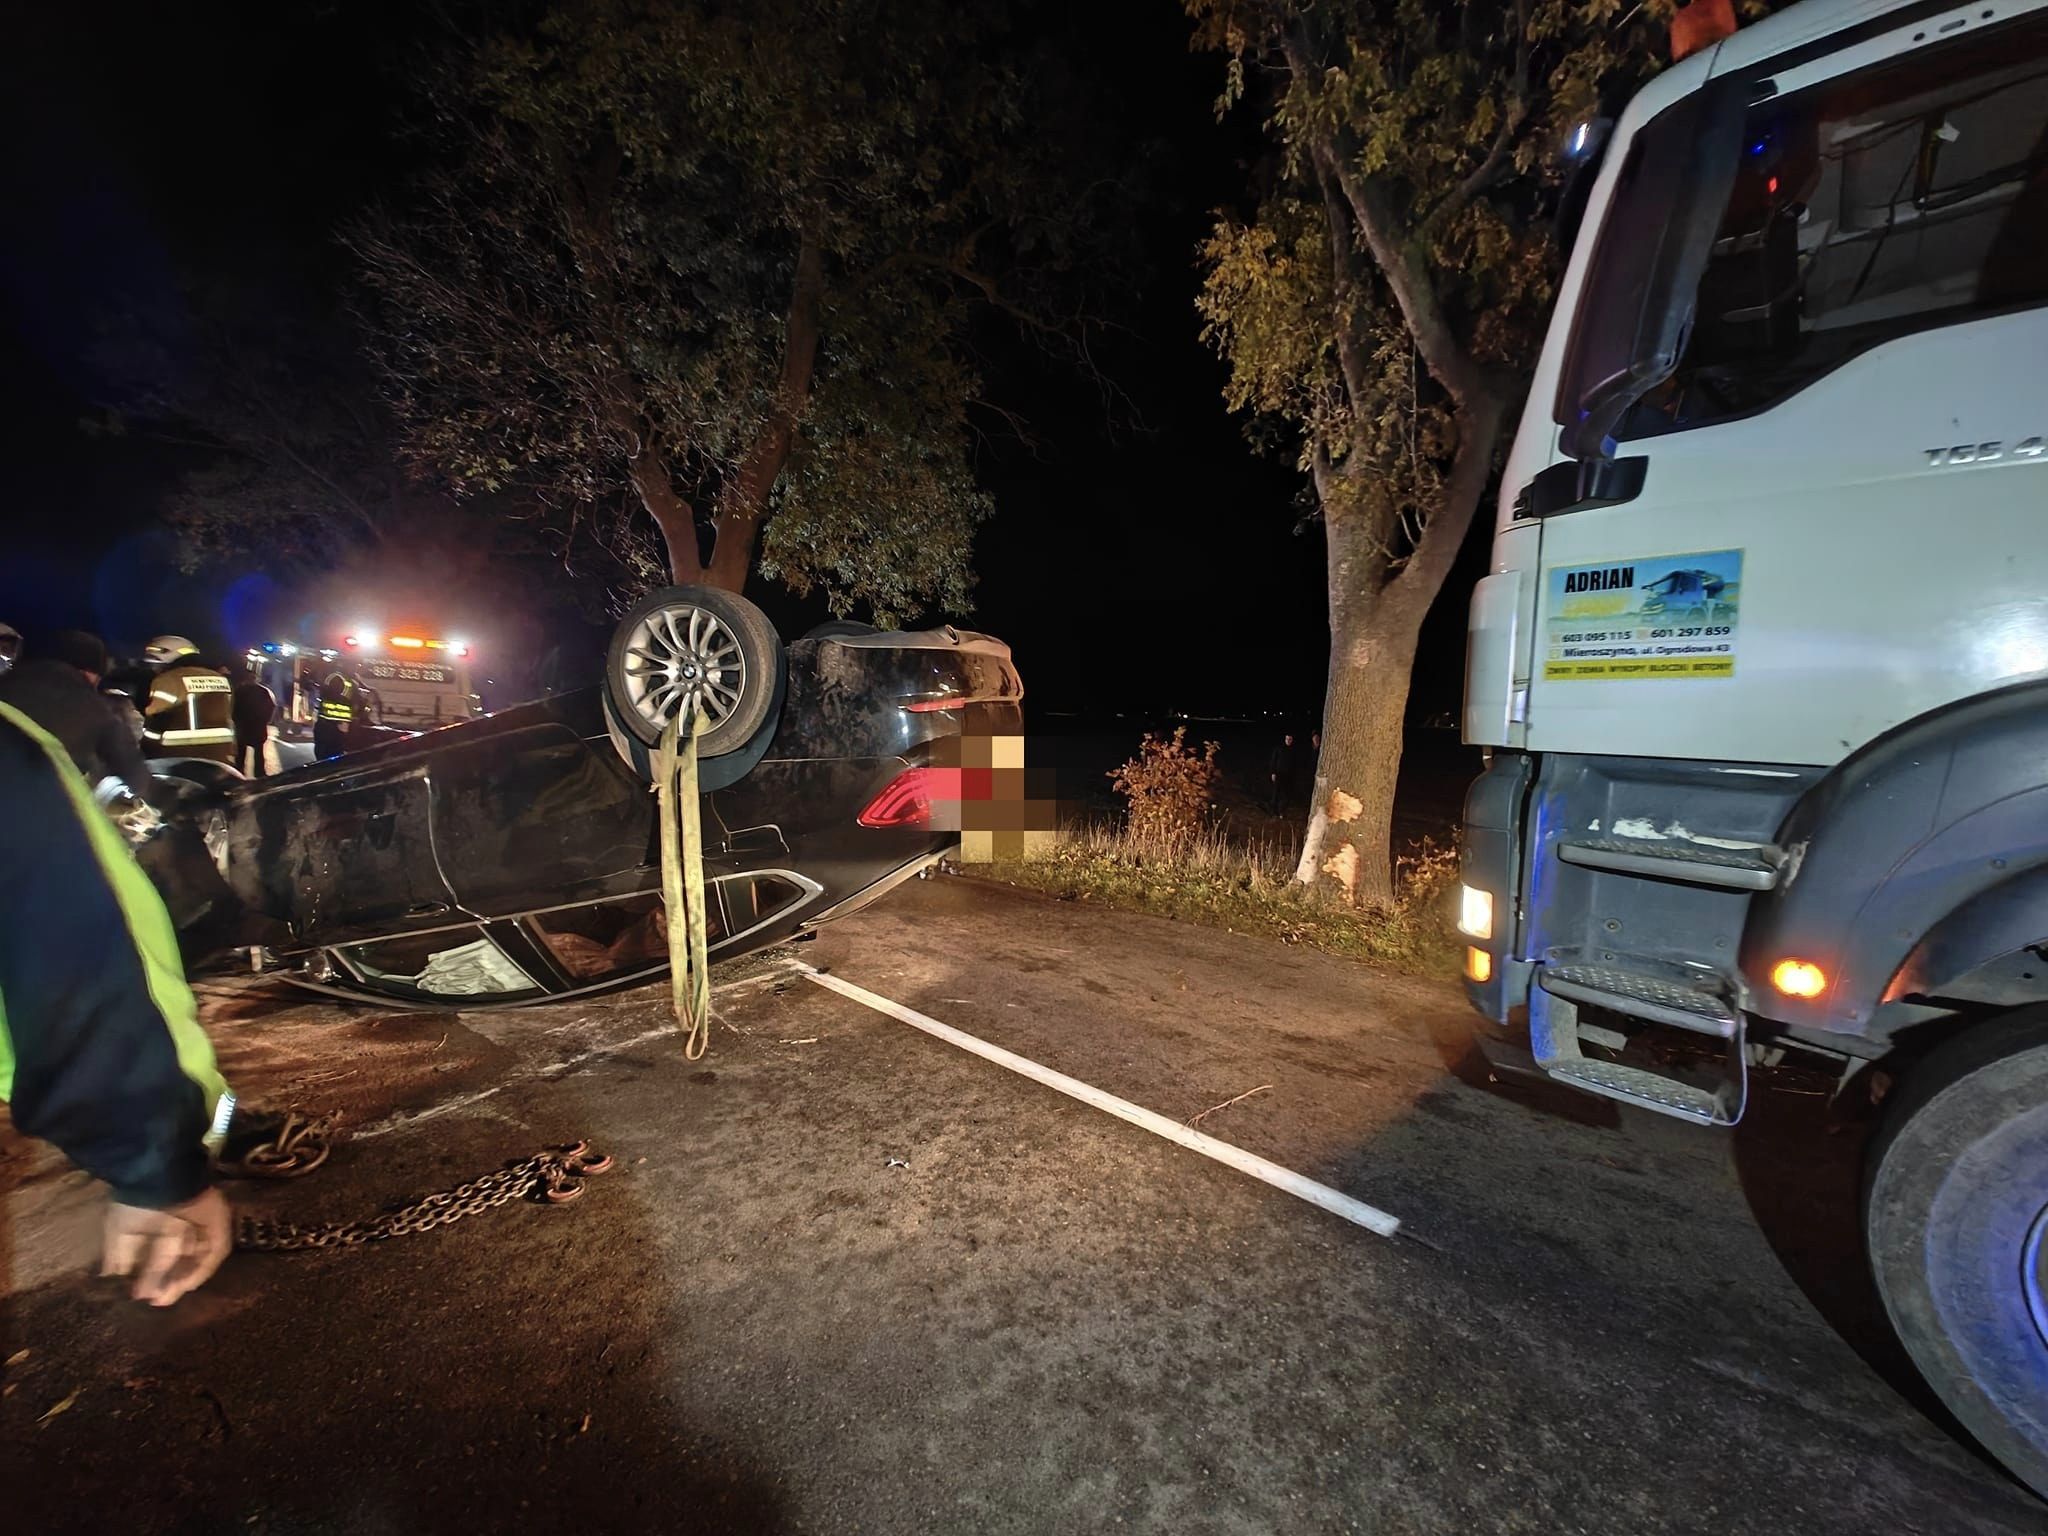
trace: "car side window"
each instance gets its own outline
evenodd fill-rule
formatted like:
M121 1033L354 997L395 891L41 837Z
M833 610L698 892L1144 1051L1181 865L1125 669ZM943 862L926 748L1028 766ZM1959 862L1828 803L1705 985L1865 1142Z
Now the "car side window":
M803 888L788 878L773 872L732 877L718 882L731 932L735 934L743 933L773 918L806 894Z
M618 900L590 903L534 914L529 922L539 942L577 986L594 983L656 969L668 963L667 914L658 891ZM715 899L707 903L709 942L714 946L727 935L721 902Z
M430 998L486 998L499 1002L543 989L477 925L462 926L341 947L336 951L346 966L368 985L384 992Z

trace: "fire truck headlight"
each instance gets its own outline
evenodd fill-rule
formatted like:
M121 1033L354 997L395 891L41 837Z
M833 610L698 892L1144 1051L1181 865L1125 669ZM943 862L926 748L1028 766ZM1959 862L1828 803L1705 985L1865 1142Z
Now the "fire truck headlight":
M1493 915L1493 898L1491 893L1460 883L1460 915L1457 926L1460 932L1478 940L1488 940L1492 937Z

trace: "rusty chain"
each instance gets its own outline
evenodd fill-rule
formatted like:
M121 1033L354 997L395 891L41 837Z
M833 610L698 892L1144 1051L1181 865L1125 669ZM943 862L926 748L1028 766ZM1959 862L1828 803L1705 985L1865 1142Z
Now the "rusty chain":
M224 1151L216 1165L225 1174L249 1178L289 1179L303 1176L317 1170L329 1155L335 1127L331 1117L310 1117L287 1111L269 1132L231 1156ZM261 1122L270 1117L255 1116Z
M354 1247L407 1233L428 1231L525 1196L558 1205L581 1195L583 1178L609 1170L613 1159L579 1143L544 1150L448 1190L426 1196L395 1211L358 1221L304 1226L244 1215L237 1222L235 1247L247 1251L297 1251L341 1246Z

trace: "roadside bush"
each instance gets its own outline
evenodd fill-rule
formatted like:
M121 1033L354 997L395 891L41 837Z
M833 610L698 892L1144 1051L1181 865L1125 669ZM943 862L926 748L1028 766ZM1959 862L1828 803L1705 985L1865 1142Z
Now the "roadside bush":
M1168 847L1155 838L1141 840L1131 829L1084 823L1068 826L1061 841L1036 860L996 861L988 876L1067 899L1144 912L1308 946L1410 974L1450 977L1458 973L1460 949L1452 929L1456 850L1425 840L1396 860L1396 904L1391 908L1357 908L1326 892L1303 886L1293 878L1297 851L1276 841L1234 841L1216 826L1203 827Z
M1137 755L1109 773L1114 789L1126 800L1128 837L1138 848L1170 855L1189 846L1203 830L1220 775L1216 762L1219 744L1212 739L1199 754L1186 743L1186 726L1180 726L1167 739L1149 732L1143 736Z
M1396 914L1429 923L1441 922L1447 931L1456 918L1452 893L1458 882L1459 861L1456 846L1436 843L1432 838L1424 837L1407 851L1395 857Z

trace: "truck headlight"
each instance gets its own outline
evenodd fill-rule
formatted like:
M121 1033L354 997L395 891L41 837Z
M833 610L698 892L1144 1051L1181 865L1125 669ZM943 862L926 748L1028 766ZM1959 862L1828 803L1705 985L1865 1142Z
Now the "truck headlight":
M1491 893L1460 883L1460 916L1457 926L1460 932L1478 940L1488 940L1492 937L1493 915L1493 898Z

